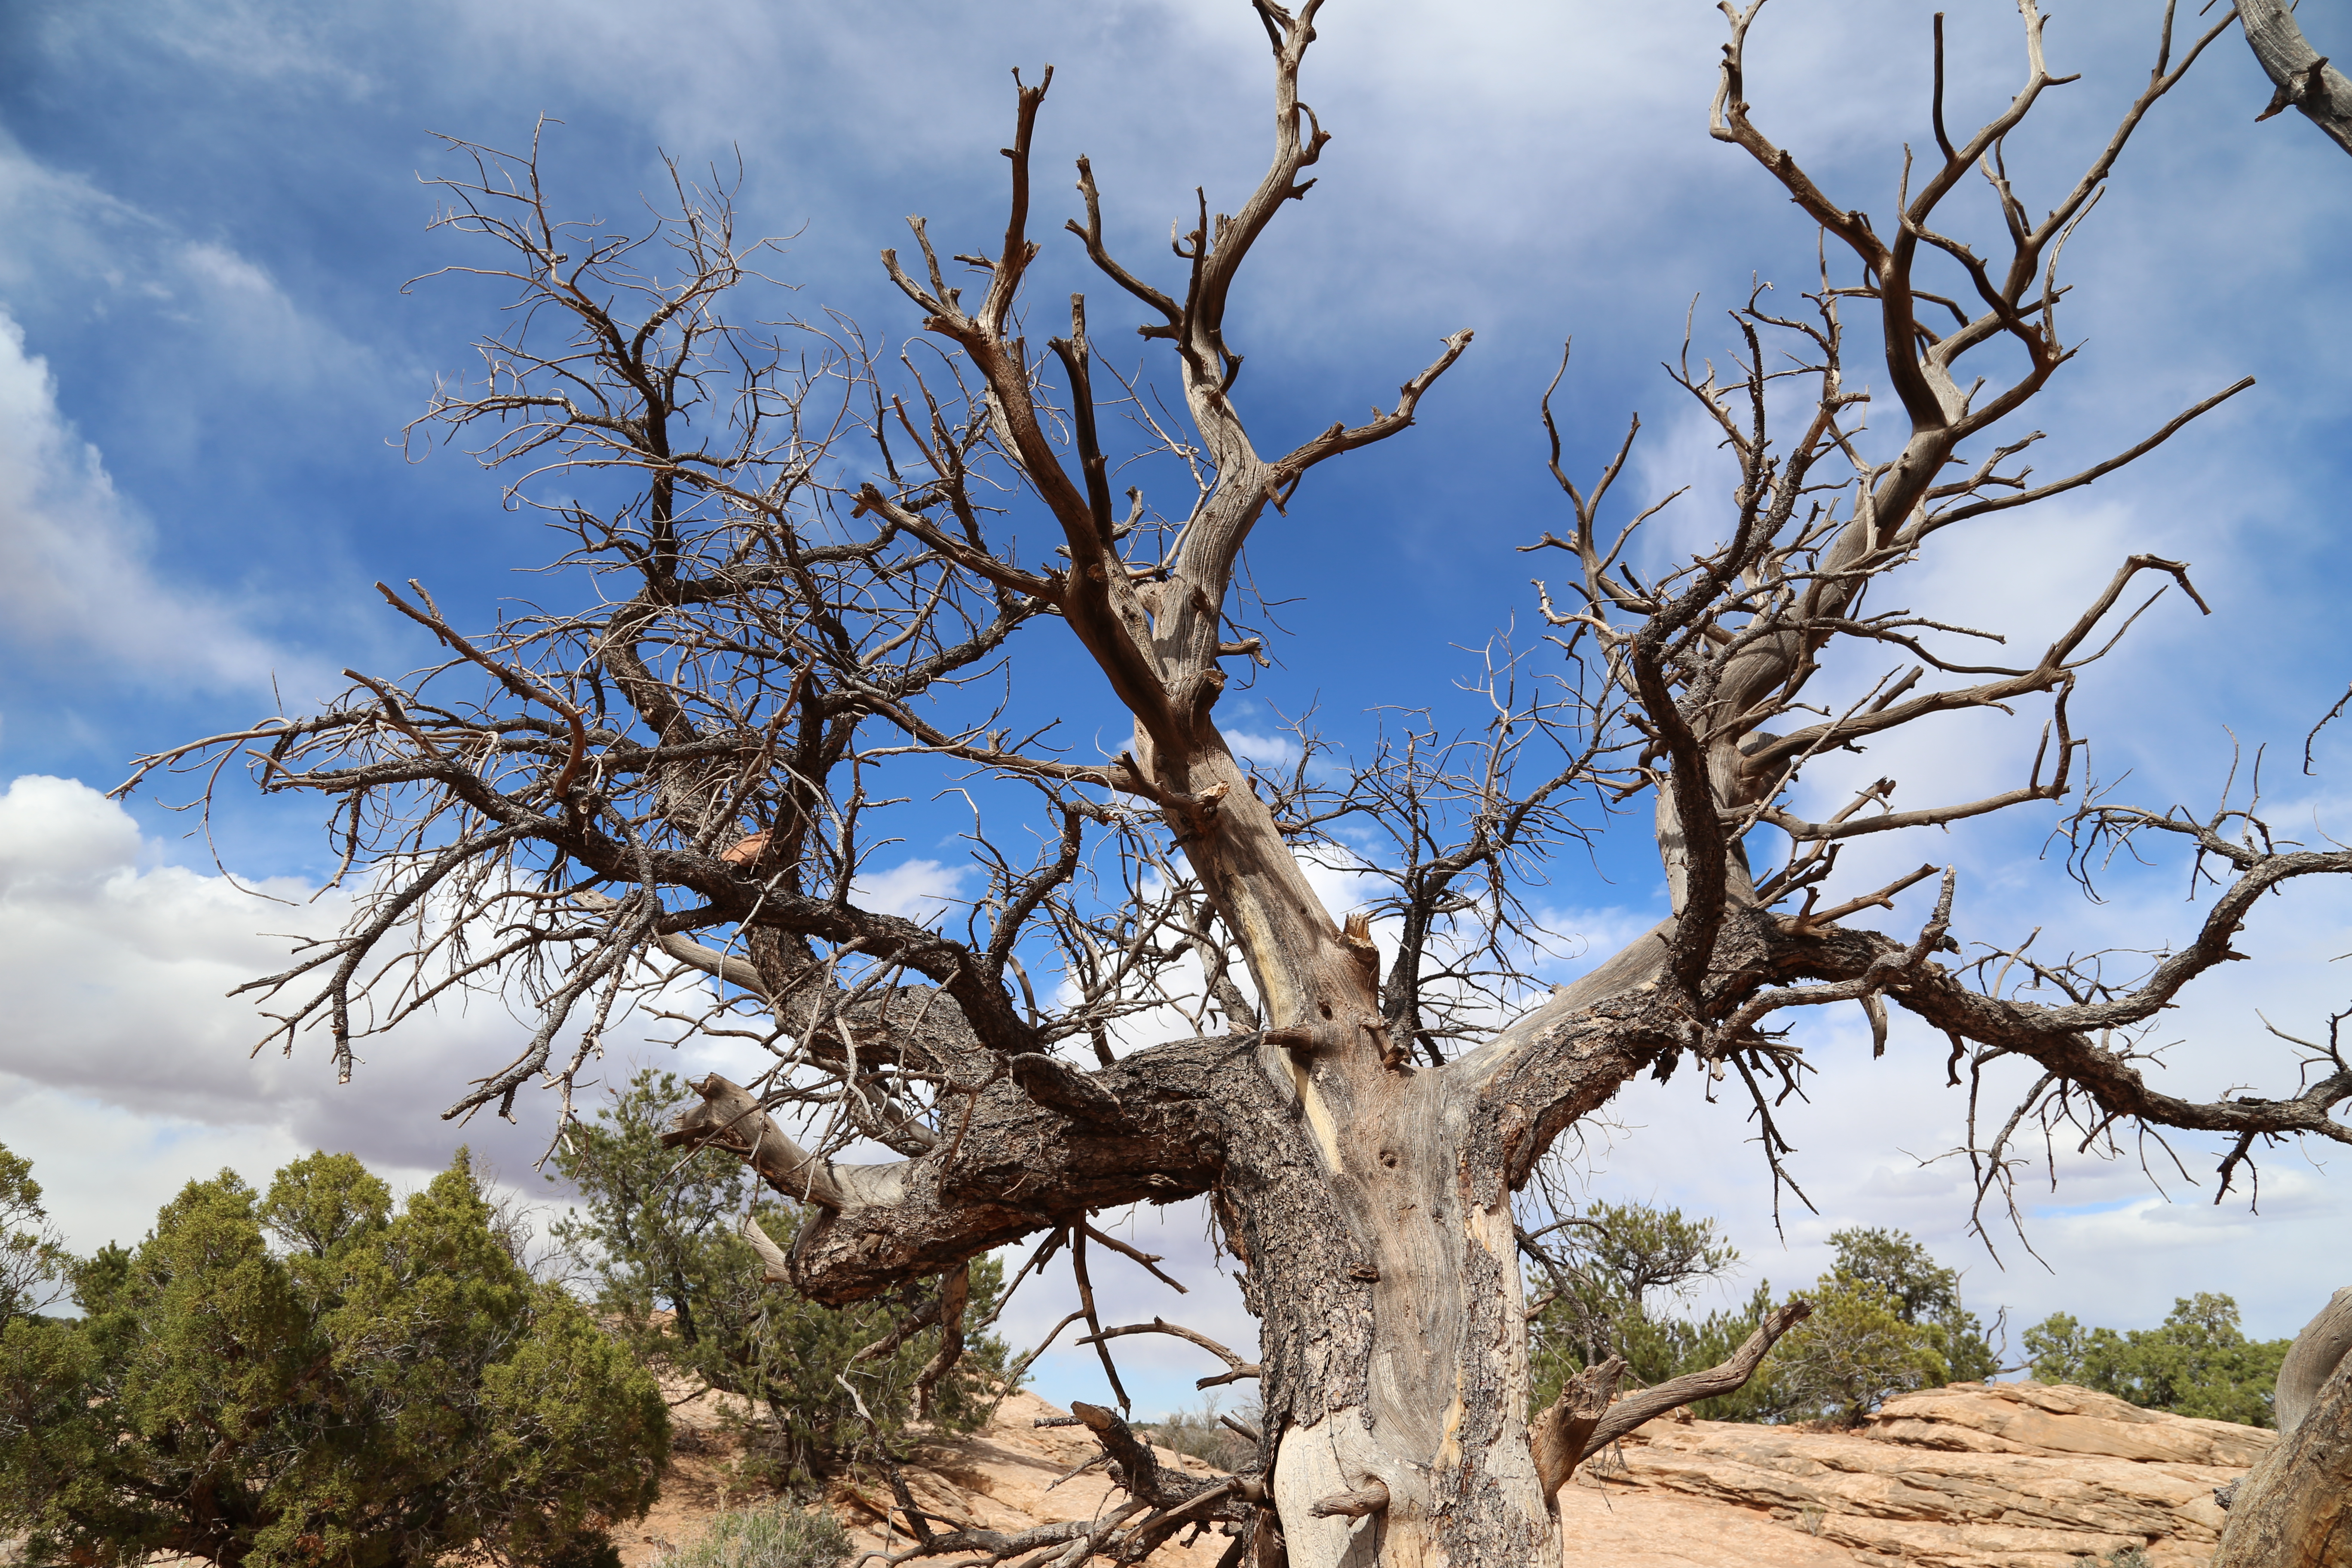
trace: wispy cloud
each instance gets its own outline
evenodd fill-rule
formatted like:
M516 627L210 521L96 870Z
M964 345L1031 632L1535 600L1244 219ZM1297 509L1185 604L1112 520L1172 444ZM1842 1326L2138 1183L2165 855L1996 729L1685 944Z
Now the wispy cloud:
M208 594L165 583L151 563L152 524L115 489L98 450L79 437L58 410L53 377L45 360L27 353L23 331L14 320L0 312L0 614L16 647L100 660L122 674L179 687L268 690L273 670L290 666L289 657L250 630L241 610Z

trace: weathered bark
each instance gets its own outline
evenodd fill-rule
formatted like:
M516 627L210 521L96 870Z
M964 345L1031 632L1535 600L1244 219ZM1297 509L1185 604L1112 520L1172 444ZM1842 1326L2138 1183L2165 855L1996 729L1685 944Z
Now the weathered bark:
M2352 1359L2337 1349L2338 1359L2290 1431L2282 1417L2282 1439L2238 1485L2214 1561L2214 1568L2352 1568ZM2346 1325L2336 1310L2352 1303L2352 1291L2342 1291L2297 1340L2295 1351L2326 1343ZM2325 1352L2310 1351L2298 1364L2299 1379Z
M2326 1305L2299 1331L2282 1364L2275 1384L2274 1415L2281 1433L2293 1433L2315 1405L2327 1379L2352 1352L2352 1286L2336 1291Z
M2277 89L2272 100L2257 119L2268 119L2293 106L2340 148L2352 154L2352 82L2308 43L2287 5L2277 0L2239 0L2236 8L2251 48Z
M1557 1495L1580 1460L1593 1448L1592 1436L1627 1366L1622 1356L1612 1355L1601 1363L1583 1368L1567 1382L1556 1400L1536 1417L1533 1445L1540 1489L1549 1504L1556 1508Z

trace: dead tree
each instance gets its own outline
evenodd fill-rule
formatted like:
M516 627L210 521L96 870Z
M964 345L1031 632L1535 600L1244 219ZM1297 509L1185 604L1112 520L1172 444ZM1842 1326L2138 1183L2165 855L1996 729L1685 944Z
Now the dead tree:
M1761 288L1727 314L1728 359L1687 345L1674 376L1738 465L1727 534L1695 558L1643 543L1665 499L1611 520L1633 435L1588 485L1552 445L1566 521L1538 541L1548 644L1494 656L1475 725L1412 721L1353 772L1247 767L1218 727L1219 697L1266 651L1236 562L1320 466L1400 435L1470 340L1458 331L1370 418L1262 452L1230 395L1244 362L1226 326L1241 273L1329 141L1298 89L1320 7L1253 0L1274 58L1271 166L1230 215L1200 199L1158 267L1113 255L1087 163L1069 233L1157 359L1129 380L1098 353L1085 297L1040 352L1019 310L1037 258L1029 149L1051 78L1018 85L1005 231L985 253L945 254L922 223L882 260L921 326L895 356L839 319L747 327L762 251L734 235L725 195L680 182L645 234L562 222L539 184L537 157L473 149L445 221L485 241L521 300L473 383L445 388L425 426L466 439L565 536L545 600L469 635L418 584L383 592L446 655L404 679L363 675L330 708L145 758L137 776L248 761L262 789L323 795L355 894L352 924L259 983L285 1044L322 1024L347 1074L354 1044L467 986L529 994L537 1032L451 1109L510 1110L525 1085L571 1086L630 1005L741 1043L742 1082L708 1079L677 1140L728 1145L814 1215L771 1268L828 1303L893 1293L954 1329L966 1259L1042 1234L1025 1273L1066 1257L1091 1344L1171 1325L1103 1325L1086 1273L1097 1210L1207 1195L1262 1331L1255 1357L1210 1344L1232 1376L1264 1379L1260 1469L1205 1489L1154 1471L1109 1411L1084 1412L1133 1498L1097 1525L1024 1539L935 1530L909 1501L908 1557L1036 1563L1137 1558L1176 1530L1229 1529L1228 1563L1555 1563L1554 1489L1612 1423L1606 1364L1532 1416L1514 1205L1557 1140L1639 1073L1688 1072L1750 1100L1773 1179L1783 1173L1775 1107L1806 1071L1804 1008L1857 1005L1885 1047L1890 1004L1949 1038L1932 1064L1969 1094L1980 1203L2000 1207L2020 1139L2190 1129L2227 1140L2226 1183L2266 1140L2351 1140L2352 1062L2314 1045L2300 1086L2198 1102L2143 1074L2141 1028L2231 946L2251 902L2301 878L2352 872L2352 852L2282 841L2241 801L2205 816L2076 796L2076 868L2121 845L2193 859L2210 896L2196 938L2137 972L1996 947L1954 961L1964 889L1931 865L1882 888L1839 880L1843 845L2076 795L2084 770L2067 700L2156 589L2197 597L2184 563L2131 554L2056 641L2020 657L1968 651L2000 638L1885 606L1903 573L1990 517L2072 491L2147 455L2248 383L2219 391L2116 454L2054 480L2031 477L2021 415L2067 363L2059 256L2138 124L2221 29L2174 47L2169 12L2147 84L2082 176L2045 210L2012 189L2003 152L2057 77L2024 0L2021 84L1997 118L1954 139L1936 78L1935 142L1877 221L1821 186L1755 117L1744 47L1760 5L1730 17L1712 128L1821 226L1820 283L1785 305ZM1647 796L1673 914L1570 988L1541 995L1518 892L1553 850ZM1938 715L2046 703L2037 760L2015 786L1982 799L1895 805L1890 778L1812 821L1790 792L1813 760ZM969 805L978 889L936 921L877 909L866 875L900 801L949 779ZM1017 673L1076 657L1133 720L1131 742L1096 755L1023 702ZM1738 1385L1795 1309L1722 1369L1614 1408L1644 1414ZM1948 197L1982 180L2005 220L1984 254L1942 227ZM1895 395L1882 435L1845 376L1852 316ZM1367 909L1327 910L1307 871L1320 858L1384 879ZM1178 495L1113 492L1124 426ZM1933 914L1893 935L1857 922L1925 880Z

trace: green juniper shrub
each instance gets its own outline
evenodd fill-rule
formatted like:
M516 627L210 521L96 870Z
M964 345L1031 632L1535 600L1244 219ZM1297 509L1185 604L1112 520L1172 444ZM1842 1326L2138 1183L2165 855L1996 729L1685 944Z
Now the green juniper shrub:
M1743 1388L1693 1405L1693 1414L1707 1420L1858 1422L1893 1394L1957 1380L1982 1380L1999 1367L1979 1321L1960 1302L1958 1272L1937 1265L1926 1248L1900 1230L1853 1228L1833 1233L1834 1265L1804 1297L1815 1308L1811 1318L1789 1331ZM1678 1209L1595 1204L1566 1235L1567 1265L1558 1279L1538 1271L1528 1289L1559 1292L1531 1326L1536 1405L1540 1408L1573 1372L1614 1353L1627 1358L1629 1383L1643 1387L1722 1363L1753 1333L1775 1303L1769 1284L1759 1285L1742 1307L1694 1319L1667 1310L1670 1303L1686 1301L1699 1282L1726 1276L1738 1258L1710 1219L1689 1220Z
M1899 1300L1874 1282L1844 1279L1834 1273L1823 1276L1807 1297L1814 1308L1811 1316L1790 1330L1775 1346L1759 1374L1769 1415L1785 1420L1824 1420L1839 1426L1858 1426L1887 1397L1949 1381L1948 1366L1926 1327L1904 1321Z
M2228 1294L2201 1293L2178 1300L2163 1323L2154 1330L2120 1332L2105 1328L2085 1328L2069 1314L2058 1313L2026 1330L2022 1337L2034 1377L2045 1383L2071 1383L2113 1394L2137 1405L2183 1415L2273 1427L2273 1398L2278 1370L2292 1340L2248 1341L2240 1328L2240 1307Z
M1959 1272L1938 1265L1926 1248L1903 1231L1874 1228L1851 1228L1832 1235L1837 1258L1832 1272L1837 1279L1874 1288L1889 1299L1892 1311L1907 1324L1927 1330L1927 1346L1944 1362L1948 1382L1983 1382L1997 1374L2000 1363L1977 1317L1965 1310L1959 1294Z
M1755 1383L1770 1418L1858 1425L1890 1396L1955 1381L1983 1381L1999 1370L1997 1359L1977 1318L1960 1301L1958 1272L1939 1266L1923 1246L1900 1230L1852 1228L1833 1233L1834 1266L1807 1295L1815 1311L1777 1343Z
M1647 1386L1721 1363L1749 1336L1771 1304L1769 1286L1759 1287L1744 1307L1690 1319L1669 1310L1687 1303L1704 1283L1721 1279L1735 1268L1739 1256L1710 1219L1689 1219L1677 1209L1603 1202L1554 1233L1556 1267L1532 1272L1527 1287L1532 1299L1552 1298L1529 1326L1534 1407L1542 1408L1574 1373L1616 1353L1627 1359L1629 1385ZM1703 1419L1758 1420L1762 1411L1751 1386L1692 1406Z
M41 1205L42 1188L32 1179L30 1162L0 1145L0 1327L18 1318L36 1315L63 1297L68 1257Z
M554 1161L581 1195L576 1217L556 1224L551 1235L586 1262L599 1305L642 1356L743 1401L751 1407L735 1479L743 1490L788 1489L836 1470L915 1418L917 1376L939 1348L937 1328L914 1331L893 1352L856 1363L851 1359L923 1304L914 1294L835 1310L765 1279L756 1255L737 1231L742 1215L751 1212L779 1244L790 1248L800 1219L790 1205L757 1201L761 1188L741 1160L722 1151L707 1149L684 1158L659 1140L687 1090L672 1074L642 1071L593 1120L573 1125ZM984 1420L1008 1371L1007 1347L992 1336L973 1335L958 1364L935 1386L929 1417L948 1430L970 1430ZM966 1323L986 1321L1002 1289L1002 1265L986 1258L971 1262Z
M31 1562L132 1563L169 1551L226 1564L415 1568L460 1556L567 1568L615 1562L605 1531L651 1506L667 1443L667 1414L653 1377L563 1290L531 1279L504 1246L464 1151L395 1214L387 1188L348 1154L315 1154L284 1168L264 1195L230 1173L184 1187L136 1249L109 1247L73 1271L79 1321L12 1321L0 1335L0 1532L26 1531Z
M1858 1426L1888 1397L1954 1381L1982 1381L1998 1371L1998 1362L1977 1318L1966 1310L1959 1295L1958 1271L1939 1266L1923 1246L1900 1230L1854 1227L1833 1233L1834 1265L1805 1296L1815 1310L1782 1338L1750 1384L1752 1397L1766 1419L1825 1421L1839 1426Z

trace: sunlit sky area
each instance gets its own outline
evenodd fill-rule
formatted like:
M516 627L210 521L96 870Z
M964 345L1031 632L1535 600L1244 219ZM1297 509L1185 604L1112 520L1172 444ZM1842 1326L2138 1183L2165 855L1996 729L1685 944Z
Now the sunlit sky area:
M1060 222L1080 209L1065 171L1090 154L1116 247L1164 270L1169 220L1239 200L1263 166L1270 116L1265 39L1245 0L628 4L571 0L362 6L311 0L13 0L0 14L0 1139L29 1158L74 1246L133 1239L183 1182L231 1165L254 1180L310 1148L345 1149L414 1185L467 1141L536 1198L553 1100L457 1129L438 1112L528 1033L514 1009L478 1000L373 1042L342 1089L320 1041L249 1058L266 1026L228 991L334 919L309 900L334 866L316 804L226 788L206 824L169 787L110 803L131 757L331 695L344 668L401 670L425 656L370 584L420 579L458 621L487 621L552 549L463 451L401 438L505 300L478 278L414 279L470 259L420 179L457 172L441 135L520 148L545 115L544 163L566 210L630 223L672 159L733 180L744 231L783 237L773 314L842 311L894 343L919 326L875 259L919 212L952 250L1001 237L1013 68L1055 68L1037 138L1041 309L1094 283ZM1792 297L1817 279L1814 235L1749 158L1706 134L1724 23L1706 3L1331 1L1302 89L1336 140L1244 278L1231 331L1249 363L1237 395L1267 449L1381 405L1460 328L1477 339L1403 437L1318 471L1252 547L1251 571L1282 621L1275 667L1219 708L1220 721L1268 758L1306 711L1343 749L1365 744L1384 709L1475 719L1461 689L1499 631L1543 668L1529 542L1566 523L1536 410L1569 338L1575 352L1556 399L1571 473L1596 472L1638 409L1644 429L1622 484L1643 503L1692 484L1661 544L1696 548L1727 512L1728 468L1660 361L1729 351L1723 310L1768 280ZM2064 334L2082 350L2031 415L2044 478L2096 461L2243 374L2259 384L2126 472L1967 537L1913 573L1914 607L2042 645L2137 551L2188 562L2211 616L2168 593L2084 679L2072 712L2099 784L2143 805L2211 810L2234 766L2283 837L2352 837L2352 722L2304 741L2352 677L2340 606L2351 566L2352 403L2340 347L2352 333L2352 163L2294 114L2254 122L2272 89L2233 32L2159 105L2065 256ZM1658 1201L1721 1220L1746 1271L1698 1310L1812 1280L1842 1226L1900 1226L1965 1273L1969 1307L2017 1329L2057 1310L2117 1328L2149 1327L2192 1290L2230 1290L2258 1336L2290 1335L2351 1272L2352 1161L2325 1149L2269 1151L2258 1198L2213 1203L2214 1138L2186 1133L2105 1160L2056 1142L2021 1190L2033 1259L2003 1226L1998 1261L1969 1237L1963 1093L1944 1087L1945 1041L1900 1019L1882 1060L1851 1008L1800 1025L1819 1076L1787 1120L1811 1211L1773 1198L1741 1104L1707 1102L1697 1073L1629 1088L1585 1135L1576 1172L1595 1197ZM1889 219L1906 142L1928 145L1929 4L1772 0L1749 44L1754 114L1845 204ZM1850 857L1848 894L1928 858L1959 869L1956 935L2057 951L2158 947L2194 929L2186 863L2117 864L2087 899L2048 841L2066 808L2043 805ZM2352 889L2305 884L2265 904L2229 964L2164 1016L2165 1087L2193 1098L2292 1089L2295 1054L2263 1026L2310 1037L2352 1000ZM2053 205L2147 76L2161 6L2115 0L2061 10L2048 34L2055 89L2008 163L2029 208ZM1664 912L1645 804L1553 867L1538 897L1571 976ZM2044 710L1958 718L1853 759L1927 805L2021 783ZM1112 1314L1167 1316L1244 1346L1255 1334L1193 1204L1119 1221L1194 1288L1181 1300L1112 1259ZM1950 4L1952 118L1995 112L2023 68L2013 6ZM959 819L924 816L876 886L908 911L974 890ZM1189 1402L1204 1356L1146 1341L1127 1358L1145 1413ZM1039 677L1073 731L1118 740L1115 703L1068 668ZM722 1046L667 1047L647 1032L604 1068L743 1069ZM1056 1402L1104 1394L1089 1352L1043 1360L1037 1388ZM1003 1320L1019 1343L1067 1310L1049 1280ZM2352 57L2352 17L2305 8L2318 51ZM1097 338L1128 342L1118 302L1097 296ZM1884 929L1916 930L1925 888Z

